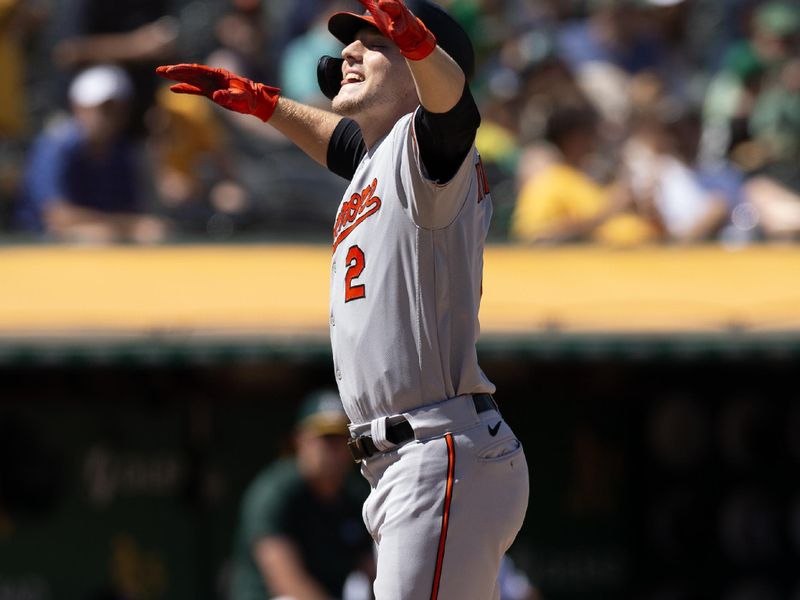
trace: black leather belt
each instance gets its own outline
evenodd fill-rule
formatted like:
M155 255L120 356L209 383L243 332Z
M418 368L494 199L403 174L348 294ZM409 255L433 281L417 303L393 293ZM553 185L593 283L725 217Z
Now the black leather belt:
M381 452L375 445L370 434L365 434L348 440L348 446L356 463ZM395 424L387 426L386 435L387 440L395 445L399 445L408 441L414 438L414 433L410 423L405 419ZM490 410L497 410L497 406L493 398L490 394L473 394L472 397L477 414Z

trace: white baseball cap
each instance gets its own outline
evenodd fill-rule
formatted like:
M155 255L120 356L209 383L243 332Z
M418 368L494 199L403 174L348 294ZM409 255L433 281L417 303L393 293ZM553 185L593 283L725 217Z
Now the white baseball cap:
M133 92L133 85L127 73L119 67L114 65L97 65L84 70L76 76L69 88L69 99L73 105L88 107L98 106L110 100L126 100L130 98Z

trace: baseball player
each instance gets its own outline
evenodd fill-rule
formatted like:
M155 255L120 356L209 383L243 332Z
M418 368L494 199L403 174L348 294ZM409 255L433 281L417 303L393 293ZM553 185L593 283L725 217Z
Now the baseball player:
M484 242L492 212L489 188L473 141L481 119L466 82L475 67L472 46L464 30L442 9L429 1L360 0L367 13L335 13L327 27L345 45L340 58L322 57L317 71L322 91L333 100L331 112L306 106L280 96L280 90L202 65L160 66L158 73L179 83L171 88L178 93L202 94L230 110L252 114L276 127L319 163L351 181L339 207L334 222L330 293L330 328L335 376L350 425L350 447L372 489L362 514L377 547L377 574L374 586L376 600L497 600L499 562L521 527L528 501L528 473L522 446L500 414L492 397L495 388L478 366L476 351Z

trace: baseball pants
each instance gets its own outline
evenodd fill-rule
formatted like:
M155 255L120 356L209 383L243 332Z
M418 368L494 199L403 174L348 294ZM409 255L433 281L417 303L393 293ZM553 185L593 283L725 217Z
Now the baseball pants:
M461 396L403 414L414 430L416 439L362 461L362 473L371 485L371 492L363 507L363 519L377 547L377 575L374 585L375 600L499 600L497 579L501 558L514 540L523 522L528 502L529 484L527 464L521 444L497 411L476 412L471 396ZM372 423L350 426L354 435L377 431Z

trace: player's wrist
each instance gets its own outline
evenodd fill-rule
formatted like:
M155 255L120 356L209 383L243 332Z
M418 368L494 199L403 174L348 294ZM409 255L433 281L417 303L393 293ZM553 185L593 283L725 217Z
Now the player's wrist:
M402 55L409 60L417 61L422 60L430 55L435 49L437 45L436 38L430 31L426 30L425 35L417 44L409 48L401 48L400 50Z
M274 113L280 97L280 88L268 86L260 83L253 83L255 104L252 114L264 122L268 122Z

